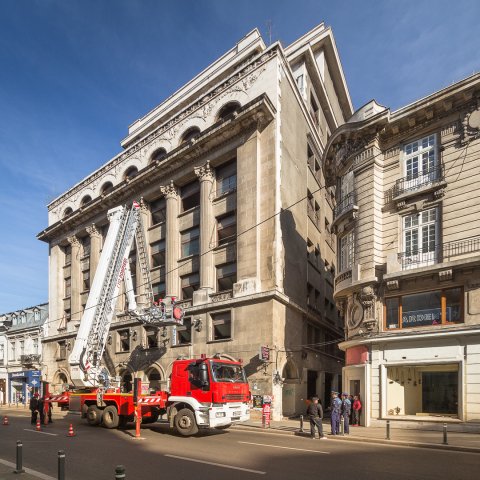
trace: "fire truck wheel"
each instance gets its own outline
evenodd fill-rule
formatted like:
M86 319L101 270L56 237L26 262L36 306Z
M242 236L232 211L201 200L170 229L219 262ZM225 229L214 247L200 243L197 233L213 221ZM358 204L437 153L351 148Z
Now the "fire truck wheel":
M102 419L102 412L98 407L94 405L90 405L87 410L87 421L90 425L95 426L100 424Z
M103 414L103 418L102 422L103 426L109 429L117 428L119 425L119 416L116 407L112 405L109 405L104 409Z
M81 410L81 418L85 419L86 417L87 419L88 405L84 404L83 404Z
M176 415L174 422L176 430L183 436L189 436L198 433L198 426L197 426L194 413L188 408L181 409Z

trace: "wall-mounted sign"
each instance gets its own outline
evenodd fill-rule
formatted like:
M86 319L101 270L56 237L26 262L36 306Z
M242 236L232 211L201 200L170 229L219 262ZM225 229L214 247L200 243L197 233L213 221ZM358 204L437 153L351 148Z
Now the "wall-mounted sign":
M263 396L261 395L253 395L252 400L253 405L251 406L254 408L262 408L263 400Z
M442 316L441 308L433 308L429 309L416 310L408 311L404 311L402 315L402 327L412 327L419 326L434 325L441 324L442 319L441 314ZM450 312L448 311L451 307L447 307L447 318L449 318Z
M261 346L260 348L259 357L260 361L266 362L270 361L270 350L268 346Z

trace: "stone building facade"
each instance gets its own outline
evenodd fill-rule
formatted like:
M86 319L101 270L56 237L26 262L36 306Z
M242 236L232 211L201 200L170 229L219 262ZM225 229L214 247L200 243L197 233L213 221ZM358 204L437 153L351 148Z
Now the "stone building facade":
M42 340L45 336L48 322L48 303L39 305L0 315L0 392L0 403L27 403L33 393L41 392L42 352Z
M220 355L243 360L253 395L274 395L274 418L301 412L307 395L317 393L324 396L340 382L342 354L335 345L344 333L333 300L333 277L335 270L335 243L331 228L334 191L325 185L320 162L329 134L352 115L352 107L331 30L322 24L288 47L276 43L267 47L257 30L252 31L233 48L152 111L133 123L121 145L125 150L48 205L49 225L38 237L49 244L50 277L49 282L51 333L44 343L49 380L56 389L69 380L68 356L78 327L105 236L108 208L140 200L150 259L154 296L175 295L187 310L183 327L156 330L142 327L126 314L124 294L119 300L105 355L105 365L129 388L133 377L140 376L152 386L165 385L172 362L179 356ZM145 301L145 287L133 277L139 304ZM260 346L268 346L271 358L265 362L259 360ZM133 274L138 270L134 251L130 257Z
M361 395L364 407L362 418L365 425L377 424L387 419L429 422L447 421L469 429L480 422L480 202L477 191L480 180L480 75L477 74L393 112L373 101L361 108L330 137L324 156L327 186L337 186L337 200L333 223L338 239L338 268L335 280L335 300L344 317L347 340L340 345L346 352L346 365L343 376L344 388Z

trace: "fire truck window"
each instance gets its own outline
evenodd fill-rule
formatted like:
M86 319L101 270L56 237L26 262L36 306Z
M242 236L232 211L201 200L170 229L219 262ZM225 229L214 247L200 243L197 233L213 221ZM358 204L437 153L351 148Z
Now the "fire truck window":
M195 364L191 364L188 368L189 376L189 382L193 385L199 388L201 388L202 384L200 377L199 367Z

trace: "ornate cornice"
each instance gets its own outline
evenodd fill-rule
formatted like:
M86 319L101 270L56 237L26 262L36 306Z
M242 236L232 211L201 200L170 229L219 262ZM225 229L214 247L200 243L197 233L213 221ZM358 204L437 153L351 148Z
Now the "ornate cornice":
M51 202L48 206L49 211L54 210L69 198L78 196L87 186L91 185L96 188L101 179L105 174L113 169L118 169L121 163L139 151L140 156L145 153L147 145L162 135L166 141L170 143L178 132L184 122L188 118L206 118L212 111L218 102L226 95L236 91L245 92L253 85L265 69L265 64L277 54L276 48L272 49L262 54L255 54L240 65L236 73L201 97L201 99L190 105L168 121L156 128L153 132L142 138L123 152L115 157L108 163L101 167L93 174Z
M203 166L197 167L194 168L195 175L199 178L200 182L204 181L208 181L213 182L214 178L215 178L214 171L210 166L210 164L208 160Z

